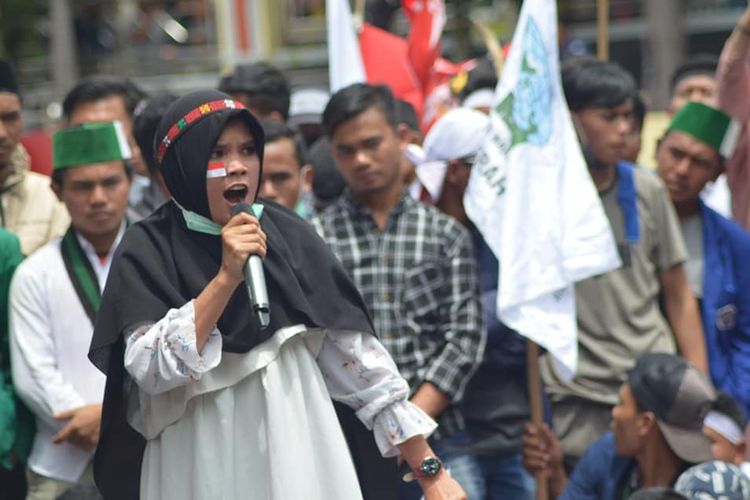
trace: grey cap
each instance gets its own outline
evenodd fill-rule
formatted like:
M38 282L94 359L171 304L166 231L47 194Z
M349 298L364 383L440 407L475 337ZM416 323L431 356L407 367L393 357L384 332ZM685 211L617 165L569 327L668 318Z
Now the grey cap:
M716 398L716 392L712 385L702 373L679 356L665 353L650 353L640 357L628 377L628 383L640 407L655 414L658 425L672 451L681 459L691 464L712 460L711 443L702 433L704 419Z

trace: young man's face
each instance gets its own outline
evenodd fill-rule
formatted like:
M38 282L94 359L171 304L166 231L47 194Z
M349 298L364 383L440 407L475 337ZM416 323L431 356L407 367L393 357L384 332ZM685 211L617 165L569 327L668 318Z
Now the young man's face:
M310 190L311 185L308 178L311 171L309 166L300 166L297 156L294 141L286 136L272 142L265 144L263 167L259 195L264 198L278 203L291 210L295 209L302 193Z
M611 426L615 437L617 453L624 456L633 456L640 450L643 445L647 431L646 412L639 411L635 398L628 384L622 384L619 390L619 400L617 404L612 410L612 419Z
M71 126L94 122L98 123L107 122L118 121L122 123L125 134L132 153L132 157L130 161L137 174L148 176L148 169L142 157L142 154L134 138L132 131L132 118L128 111L123 97L117 95L113 95L105 98L93 101L80 103L72 111L69 120L69 125Z
M331 138L332 151L338 167L354 195L373 194L403 187L401 176L401 162L406 144L404 138L388 122L382 111L375 107L371 107L339 125Z
M714 459L738 465L742 463L744 459L744 446L739 446L735 445L719 433L710 427L704 426L703 429L703 433L711 442L711 451Z
M69 168L64 171L61 185L53 183L53 189L60 200L64 202L71 218L73 227L84 236L99 236L118 231L126 212L131 179L127 174L124 162L120 160Z
M21 109L21 101L17 94L6 92L0 92L0 170L10 163L10 159L17 145L20 140L23 128Z
M721 172L720 158L717 151L704 143L683 132L677 131L670 131L659 144L656 157L658 166L658 172L668 191L669 195L676 207L696 204L700 193L707 182L715 180Z
M591 107L572 113L582 146L586 149L590 157L589 162L593 161L602 166L612 166L624 158L627 141L627 135L632 131L633 117L633 107L630 99L620 104L609 108L601 107Z
M689 101L694 101L715 107L716 103L715 98L715 80L713 76L705 75L692 75L679 80L674 90L667 110L670 115L674 115Z

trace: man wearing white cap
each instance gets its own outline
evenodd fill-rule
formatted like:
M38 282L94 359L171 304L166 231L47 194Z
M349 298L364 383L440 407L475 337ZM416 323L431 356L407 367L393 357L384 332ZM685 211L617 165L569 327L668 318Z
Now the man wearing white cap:
M288 125L298 130L300 134L304 137L306 146L310 147L318 139L323 136L322 115L324 109L330 98L330 94L326 91L321 89L307 87L298 89L292 92L289 112Z
M53 240L19 265L10 288L10 340L13 380L19 396L35 416L37 429L28 463L27 475L29 500L53 500L75 485L93 484L91 459L98 440L105 378L87 359L96 316L114 252L125 231L125 214L133 172L125 161L132 155L120 122L88 124L58 131L53 137L54 171L52 181L53 190L65 204L71 217L71 226L62 238Z
M485 141L489 127L489 118L481 112L464 108L457 108L448 112L435 123L424 140L425 162L417 166L417 176L435 202L436 207L461 222L471 233L478 265L484 317L488 332L483 362L467 386L462 409L471 441L469 448L475 458L471 472L479 497L491 500L507 498L521 499L533 497L533 480L522 466L520 450L524 423L529 417L526 383L525 340L498 320L496 310L498 279L498 261L478 231L469 220L463 207L463 197L475 157Z

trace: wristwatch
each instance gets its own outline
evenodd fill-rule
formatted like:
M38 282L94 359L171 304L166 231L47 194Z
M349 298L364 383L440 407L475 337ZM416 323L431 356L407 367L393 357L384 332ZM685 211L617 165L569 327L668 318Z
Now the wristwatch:
M431 478L436 476L440 471L443 465L440 459L434 456L429 456L424 458L421 464L418 468L413 469L412 472L416 478Z

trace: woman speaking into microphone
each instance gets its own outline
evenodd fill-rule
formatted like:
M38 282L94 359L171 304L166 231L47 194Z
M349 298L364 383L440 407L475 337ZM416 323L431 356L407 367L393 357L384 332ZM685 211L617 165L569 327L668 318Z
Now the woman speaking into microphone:
M89 358L107 375L101 434L95 460L95 480L105 498L180 499L339 499L380 498L397 479L393 469L374 463L360 437L365 432L382 457L401 456L412 469L428 500L466 498L458 485L441 467L425 440L437 424L407 400L410 390L376 336L360 295L342 267L307 223L283 207L257 199L264 142L262 126L242 105L216 90L191 93L175 102L162 119L156 135L157 158L172 199L147 218L130 227L118 249L102 299ZM245 283L245 267L251 254L262 258L269 306L265 329L252 309ZM344 433L331 400L343 403L356 413ZM244 210L232 210L241 203L252 204L251 214ZM373 470L384 471L380 478L373 477Z

